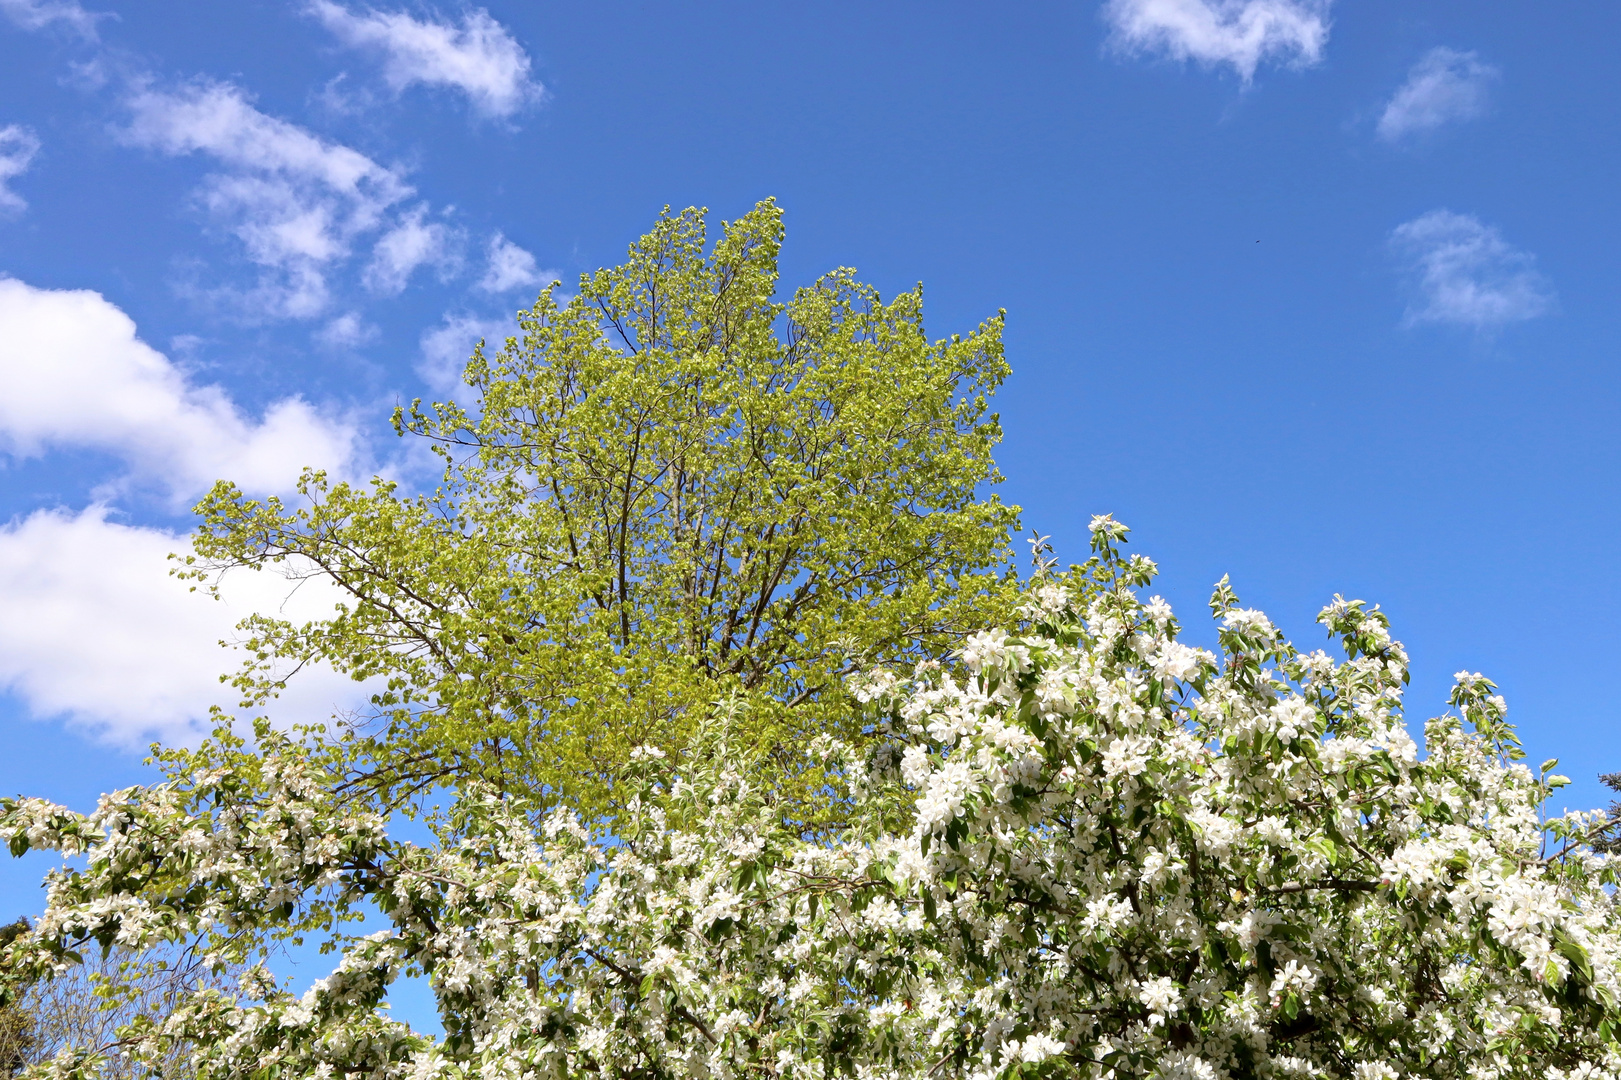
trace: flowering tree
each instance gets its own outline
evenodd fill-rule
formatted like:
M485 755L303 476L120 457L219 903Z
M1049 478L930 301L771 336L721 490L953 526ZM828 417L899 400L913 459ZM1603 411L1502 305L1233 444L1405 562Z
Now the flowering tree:
M1621 1074L1621 927L1611 895L1618 864L1586 843L1604 815L1541 816L1558 776L1528 769L1490 681L1460 674L1448 713L1427 722L1422 756L1402 717L1408 658L1377 608L1337 599L1319 616L1346 654L1300 653L1222 582L1213 598L1221 655L1182 644L1169 605L1135 593L1154 576L1151 561L1122 554L1124 527L1105 517L1093 522L1094 558L1067 574L1037 573L1020 628L975 634L955 671L870 672L855 685L884 738L864 754L825 744L849 827L836 839L807 840L787 826L722 715L706 734L709 750L675 767L655 749L638 751L626 779L639 790L611 836L594 836L567 811L530 818L522 805L471 786L435 825L437 845L392 841L374 810L335 795L328 764L266 727L253 750L230 740L171 758L169 782L110 795L87 817L35 799L0 803L0 824L14 848L83 853L83 868L54 875L46 915L0 953L0 977L13 989L72 964L84 948L190 941L222 964L247 959L273 937L332 932L343 954L333 974L295 998L256 965L233 994L201 990L163 1019L126 1027L121 1049L154 1061L183 1040L198 1077L829 1077L1355 1077L1614 1077ZM432 979L446 1035L418 1035L377 1008L402 972ZM365 910L381 911L388 927L366 936L332 931ZM46 1072L87 1076L96 1057L62 1053Z

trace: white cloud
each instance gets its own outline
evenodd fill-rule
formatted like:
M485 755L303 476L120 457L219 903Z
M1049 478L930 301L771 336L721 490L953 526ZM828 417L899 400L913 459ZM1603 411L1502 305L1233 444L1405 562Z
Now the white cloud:
M210 704L231 704L234 694L215 678L239 661L216 645L246 612L283 610L296 619L328 613L335 596L312 581L293 593L273 574L236 574L227 584L228 605L217 603L168 577L167 553L186 550L186 539L162 530L118 524L100 505L81 512L42 511L0 528L0 684L37 715L65 717L123 743L154 735L176 741L193 737ZM160 485L175 499L191 498L219 476L236 480L252 492L286 491L301 465L323 465L352 476L359 440L351 424L296 397L275 402L259 416L249 416L219 387L203 385L140 339L130 318L96 292L39 289L0 277L0 453L26 457L64 448L90 448L114 454L128 464L129 480ZM144 86L127 98L132 120L123 133L130 143L170 155L204 154L215 163L197 200L242 243L249 258L268 270L260 295L279 315L312 316L326 308L331 269L377 235L378 274L406 274L442 228L403 208L414 193L399 173L358 152L261 112L235 86L199 83L168 92ZM324 719L336 704L358 704L365 690L326 671L303 672L272 714L288 719ZM0 15L32 29L58 22L94 36L95 19L73 2L0 0ZM0 136L0 201L19 204L3 183L26 168L38 145L23 128L5 128ZM352 313L327 323L328 336L352 341L373 331ZM490 112L504 108L498 91L464 87ZM458 40L476 45L485 23L469 17Z
M530 78L531 60L511 34L482 8L463 15L460 25L416 19L405 13L366 9L358 13L330 0L313 0L307 9L346 45L382 54L385 80L396 93L414 84L456 88L467 95L477 110L489 116L506 117L543 96L543 87Z
M348 312L329 321L314 336L317 343L327 348L336 349L350 348L369 343L379 336L379 328L366 322L357 312Z
M460 238L443 223L425 221L427 206L420 206L401 218L397 225L379 239L373 249L373 257L362 276L365 286L374 292L391 295L401 292L417 268L435 262L444 270L460 265L454 243Z
M507 239L499 231L489 239L486 272L477 284L478 288L491 293L503 293L519 288L537 288L558 280L558 275L552 272L539 270L534 255Z
M446 315L440 326L425 331L420 339L421 357L416 370L430 386L441 392L449 392L462 385L461 374L478 341L484 339L492 351L503 345L507 337L519 330L512 319L483 319L469 315Z
M1436 209L1396 228L1390 241L1414 280L1418 301L1406 312L1408 325L1427 322L1455 324L1486 330L1537 317L1554 309L1555 295L1549 282L1535 267L1534 257L1509 245L1496 230L1474 217Z
M1267 58L1302 68L1320 62L1329 33L1328 0L1107 0L1103 15L1112 28L1114 45L1128 53L1163 53L1177 60L1192 60L1207 66L1230 65L1245 83L1251 81L1258 66Z
M36 717L63 717L123 745L154 737L173 742L194 739L211 705L234 706L236 695L216 678L239 667L242 658L216 647L248 612L278 613L300 621L329 614L338 594L317 580L294 586L274 573L237 572L226 580L224 604L169 578L168 553L188 551L187 539L167 531L119 524L99 504L83 511L40 511L0 528L0 688L17 696ZM133 479L160 484L176 499L193 498L217 478L231 478L253 493L288 492L302 465L326 466L340 476L353 476L358 437L352 426L294 397L275 402L258 421L245 416L219 387L201 386L139 338L129 317L95 292L37 289L10 278L0 283L0 452L24 457L62 448L96 448L122 457ZM280 722L326 720L336 707L360 706L367 690L328 670L302 672L269 713Z
M0 279L0 394L0 450L15 456L33 456L58 447L95 448L119 455L129 466L132 479L161 486L177 501L197 496L217 479L229 478L251 492L289 491L303 466L325 467L340 475L354 475L360 438L352 424L293 396L273 403L257 421L244 415L220 387L195 385L186 374L137 336L135 324L124 312L95 292L39 289L13 279Z
M273 572L236 572L226 578L223 604L169 576L168 553L189 551L188 539L160 530L111 522L104 507L92 507L82 512L42 511L0 527L0 593L7 616L0 620L0 686L19 697L37 718L62 717L115 743L132 746L154 737L173 743L193 741L204 729L210 705L235 706L237 694L217 677L240 668L241 654L220 648L218 642L239 639L234 624L254 610L300 621L330 615L339 595L333 587L315 579L296 587ZM303 670L268 712L279 723L324 721L338 708L356 708L365 701L366 689L326 668Z
M1499 75L1497 69L1480 61L1477 54L1439 47L1426 54L1410 71L1407 79L1387 104L1378 122L1377 134L1386 140L1395 141L1409 135L1433 130L1450 122L1474 119L1485 114L1489 101L1489 86Z
M171 155L208 154L225 169L206 178L198 195L203 206L243 242L248 258L274 275L241 299L245 305L259 305L261 316L304 318L316 316L327 306L329 268L349 257L358 238L387 227L391 210L414 192L399 174L351 148L330 142L298 126L259 112L236 86L204 82L169 93L144 87L128 99L132 121L123 134L130 143Z
M26 201L7 187L8 182L26 171L40 148L40 142L32 130L20 125L12 124L0 128L0 212L20 212L27 207Z
M96 22L107 15L90 13L73 0L0 0L0 13L24 30L38 30L61 23L90 41L97 37Z
M325 187L360 199L368 189L376 196L397 198L410 191L394 174L353 149L329 143L304 129L257 111L234 85L203 82L170 94L144 87L128 100L134 119L127 132L131 141L176 155L203 150L226 164L269 174L287 175L319 180Z

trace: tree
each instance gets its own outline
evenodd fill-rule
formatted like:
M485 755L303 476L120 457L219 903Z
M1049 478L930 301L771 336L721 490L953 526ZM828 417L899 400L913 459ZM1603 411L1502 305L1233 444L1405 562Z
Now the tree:
M974 634L961 651L964 680L936 667L863 673L853 684L884 736L865 750L823 743L851 806L839 837L805 838L722 711L683 763L640 748L626 774L636 789L612 836L594 835L566 808L530 818L520 800L471 784L426 847L390 839L378 810L335 796L329 766L268 726L235 768L176 756L168 783L119 793L87 817L38 800L0 801L0 828L14 847L84 853L83 870L57 876L45 917L0 953L0 987L36 977L90 941L200 941L213 956L240 956L265 935L318 932L375 904L387 926L343 941L338 968L298 998L256 974L239 995L196 994L164 1025L129 1032L131 1053L154 1056L185 1037L198 1080L243 1076L618 1077L1197 1078L1258 1077L1611 1079L1621 1073L1621 938L1615 858L1592 851L1604 813L1543 817L1548 796L1565 782L1548 763L1531 772L1489 680L1460 672L1448 711L1425 724L1422 755L1402 719L1408 657L1379 609L1337 598L1319 616L1346 656L1299 652L1222 580L1213 599L1221 655L1183 644L1169 605L1137 594L1156 572L1150 560L1123 555L1124 527L1104 516L1093 521L1093 559L1063 576L1043 562L1017 625ZM447 1036L416 1034L377 1008L401 972L431 977ZM909 816L894 813L900 792L916 800Z
M39 1039L36 1029L36 1021L30 1009L22 1002L14 1001L0 1008L0 1066L8 1077L12 1077L33 1062ZM25 918L13 923L0 927L0 942L6 943L30 928Z
M368 740L352 743L366 775L350 780L389 803L454 778L481 776L500 788L600 813L614 802L611 782L633 746L654 739L677 753L711 701L737 696L777 778L794 788L808 740L823 731L856 738L842 677L856 666L942 657L974 626L1003 617L1016 588L1005 568L1017 511L982 492L1000 479L989 455L1001 431L986 402L1006 374L999 315L969 335L930 342L924 332L921 290L886 301L844 268L776 300L781 214L769 200L730 225L707 254L703 212L666 213L621 266L584 277L566 305L550 287L493 356L481 342L465 371L475 402L396 410L395 429L430 441L444 461L443 484L430 495L405 498L391 482L360 490L311 472L300 485L308 505L250 500L224 482L205 499L192 574L207 581L224 569L271 566L335 583L347 600L334 619L301 626L264 617L249 624L256 663L239 681L254 701L275 690L286 668L320 660L356 677L383 680Z
M1608 815L1608 820L1601 836L1593 842L1595 849L1612 854L1621 855L1621 801L1612 801ZM1600 774L1599 780L1611 790L1621 794L1621 772Z
M162 1022L181 1000L192 998L205 989L230 989L238 972L229 965L217 965L184 948L161 945L140 954L118 947L93 952L81 961L37 980L13 987L12 1000L0 1010L0 1051L8 1076L51 1062L62 1052L71 1060L84 1053L94 1060L81 1062L100 1080L190 1080L187 1063L193 1048L183 1039L172 1040L163 1054L149 1059L121 1054L120 1029ZM0 928L0 941L9 942L30 929L27 919Z

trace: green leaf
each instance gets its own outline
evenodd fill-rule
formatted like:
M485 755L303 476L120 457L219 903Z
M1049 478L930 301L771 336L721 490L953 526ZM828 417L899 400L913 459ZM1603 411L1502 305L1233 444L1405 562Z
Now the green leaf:
M1001 313L955 337L928 337L921 288L887 298L843 268L793 290L779 281L783 212L769 199L714 231L704 210L665 211L619 265L584 275L571 297L549 288L499 342L467 340L466 400L396 410L397 431L446 452L443 481L418 498L384 481L362 488L306 473L296 509L221 482L201 501L194 570L204 574L298 559L345 596L343 616L306 622L260 619L242 684L250 699L273 694L282 672L314 663L387 682L389 701L436 703L351 751L388 783L374 791L378 806L437 782L452 759L458 776L578 809L587 821L620 811L639 785L626 782L633 748L652 738L670 755L725 754L756 774L791 813L810 824L836 824L849 804L821 796L830 775L810 749L819 736L866 742L870 718L843 688L851 658L950 659L965 629L1009 622L1020 593L1009 544L1019 513L990 493L1001 478L991 457L1002 430L989 402L1008 374Z
M1593 983L1593 970L1587 953L1578 944L1563 933L1554 934L1555 950L1570 962L1572 966L1580 975L1584 983Z

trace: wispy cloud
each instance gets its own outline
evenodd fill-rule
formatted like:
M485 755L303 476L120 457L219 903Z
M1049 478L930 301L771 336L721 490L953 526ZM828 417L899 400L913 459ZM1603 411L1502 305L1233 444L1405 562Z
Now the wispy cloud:
M0 212L20 212L27 207L26 201L8 187L8 182L25 172L40 149L40 141L31 129L21 125L11 124L0 128Z
M420 340L421 358L416 370L433 389L447 393L462 385L462 372L477 343L482 339L493 351L501 346L517 329L512 319L484 319L468 314L447 314L441 324L424 332Z
M1228 65L1248 84L1263 61L1271 60L1300 68L1320 62L1329 35L1328 0L1108 0L1103 10L1115 47L1129 54L1163 54L1180 61L1194 61L1207 66Z
M1404 319L1407 324L1440 323L1489 330L1537 317L1553 310L1557 298L1549 281L1535 268L1535 257L1508 244L1497 230L1473 216L1436 209L1396 228L1390 242L1412 280L1416 296Z
M349 147L328 141L301 127L258 111L237 86L201 81L170 92L143 87L127 100L133 120L122 134L130 143L172 155L205 154L223 168L205 179L198 195L202 205L243 243L248 258L274 275L247 297L263 307L265 316L307 318L317 315L328 305L328 268L350 257L358 239L389 227L397 206L414 193L398 172Z
M479 289L493 293L504 293L520 288L538 288L558 279L557 273L540 270L533 254L509 240L498 231L488 241L486 271L477 284Z
M1409 136L1434 130L1450 122L1474 119L1484 115L1488 108L1490 85L1500 76L1497 69L1482 62L1476 53L1439 47L1433 49L1414 65L1405 81L1384 108L1377 125L1377 135L1388 141L1397 141Z
M32 31L60 25L88 40L95 40L97 36L97 23L100 19L112 17L106 14L89 12L73 0L0 0L0 14L22 29Z
M330 0L312 0L307 10L344 44L382 56L384 80L397 93L413 85L454 88L465 94L479 113L495 117L508 117L544 96L544 88L530 77L531 59L510 32L481 8L465 14L459 24L417 19L406 13L363 9L356 11Z
M363 275L363 282L372 292L393 296L403 290L416 270L422 266L436 264L444 271L454 270L460 263L458 247L461 236L444 223L427 220L427 207L422 204L406 214L374 246L372 258Z
M330 320L314 335L316 342L326 348L335 349L351 348L371 342L379 336L380 331L376 326L368 323L356 312L350 311Z

